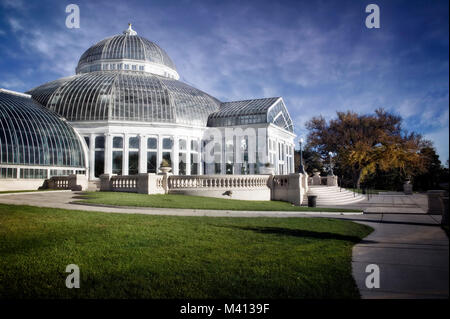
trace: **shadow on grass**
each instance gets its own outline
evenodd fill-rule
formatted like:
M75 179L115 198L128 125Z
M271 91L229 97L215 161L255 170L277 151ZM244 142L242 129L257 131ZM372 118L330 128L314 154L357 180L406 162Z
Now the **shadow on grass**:
M226 225L228 226L216 225L212 226L220 227L238 229L242 230L251 231L263 234L272 234L276 235L297 237L306 238L323 239L340 240L349 241L354 243L358 243L362 240L360 237L354 236L342 235L333 233L325 232L320 232L304 230L291 229L287 228L273 227L249 227Z

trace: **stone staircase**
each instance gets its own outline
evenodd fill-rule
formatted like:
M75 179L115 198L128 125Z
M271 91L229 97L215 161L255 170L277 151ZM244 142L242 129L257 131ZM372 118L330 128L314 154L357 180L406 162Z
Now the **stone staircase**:
M342 189L336 186L311 185L309 188L307 195L313 195L317 196L316 203L317 206L338 206L349 205L357 203L362 201L366 199L366 196L349 191L343 188ZM307 198L305 198L305 204L307 204Z

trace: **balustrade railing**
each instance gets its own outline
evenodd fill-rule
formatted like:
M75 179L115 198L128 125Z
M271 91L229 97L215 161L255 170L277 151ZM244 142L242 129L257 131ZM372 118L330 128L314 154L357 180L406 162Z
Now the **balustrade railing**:
M203 176L169 176L168 181L169 190L172 189L201 188L261 188L268 187L268 181L271 176L253 175L235 176L229 175L231 176L207 175Z
M138 186L138 176L136 175L130 175L128 176L111 176L111 181L110 179L112 191L113 190L128 192L137 192Z

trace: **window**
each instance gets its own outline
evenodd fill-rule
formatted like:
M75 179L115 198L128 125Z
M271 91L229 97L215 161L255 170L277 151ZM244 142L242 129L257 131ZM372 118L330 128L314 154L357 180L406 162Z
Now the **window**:
M25 179L46 179L47 177L47 169L33 169L24 168L20 169L20 178Z
M190 155L191 169L190 175L198 175L198 153L191 153Z
M103 150L101 151L95 151L95 156L94 173L95 177L99 177L100 175L104 173L104 152Z
M147 173L157 173L157 152L153 151L149 151L148 153L147 151Z
M191 140L191 151L199 152L198 151L198 141L196 140Z
M132 70L135 71L137 70L137 65L132 65Z
M153 137L151 137L147 139L147 173L157 173L157 138Z
M103 136L96 136L95 139L95 151L94 156L95 154L94 161L94 176L97 177L104 173L104 155L105 137Z
M129 140L129 155L128 153L129 159L129 165L128 170L129 175L134 175L138 174L139 152L139 138L140 137L136 136L134 137L130 137Z
M121 137L114 137L113 140L113 148L118 148L122 149L123 147L123 138Z
M139 137L130 137L129 140L129 148L132 149L139 149Z
M129 65L128 64L124 64L124 68L125 70L129 70Z
M163 141L163 149L167 150L171 150L173 146L173 140L170 138L164 138Z
M129 151L129 175L134 175L138 174L138 170L139 152L137 151Z
M184 139L180 139L179 142L179 150L183 150L185 151L187 146L186 144L186 140Z
M139 70L142 71L144 71L144 66L139 66Z
M148 138L147 143L147 149L156 150L157 148L157 139L152 137L150 138Z
M113 160L112 158L113 163L112 172L114 174L121 175L122 173L122 167L123 155L123 151L113 151L112 154Z
M198 146L198 141L196 140L191 140L190 143L190 174L193 175L198 175L199 173L198 165L199 161Z
M187 159L186 152L180 152L179 155L179 162L178 167L179 171L179 175L186 175L186 167Z
M1 168L0 171L0 177L3 178L16 178L17 174L17 168Z
M105 141L105 137L103 136L97 136L95 139L95 148L98 149L104 149Z
M112 163L112 172L113 174L122 175L123 159L123 137L118 136L114 136L116 137L113 137L113 142Z

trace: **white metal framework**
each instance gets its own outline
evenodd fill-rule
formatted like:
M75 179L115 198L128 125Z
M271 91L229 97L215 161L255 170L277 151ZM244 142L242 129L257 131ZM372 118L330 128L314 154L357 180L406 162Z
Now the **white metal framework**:
M5 178L48 178L55 175L60 175L77 172L85 172L85 153L79 136L71 126L52 112L46 109L31 99L31 96L15 92L0 89L0 177Z
M67 162L69 167L85 167L82 154L85 150L87 171L90 179L96 179L102 174L131 175L141 173L157 173L163 159L169 161L175 175L228 174L257 174L266 163L272 163L276 174L286 174L294 172L293 160L294 142L293 124L282 98L278 97L241 101L223 102L193 87L178 80L179 76L174 64L166 52L153 42L141 37L130 26L124 33L102 40L88 49L80 58L75 75L46 83L27 92L50 114L55 113L67 120L82 138L81 144L71 150L71 156L77 156L80 162ZM216 130L223 133L229 128L258 130L258 142L245 135L237 135L231 139L221 138L221 143L214 147L214 163L205 162L205 148L208 130ZM59 163L48 163L60 169ZM243 153L243 160L239 161L239 153ZM12 147L21 144L15 140ZM66 145L62 150L71 149Z

